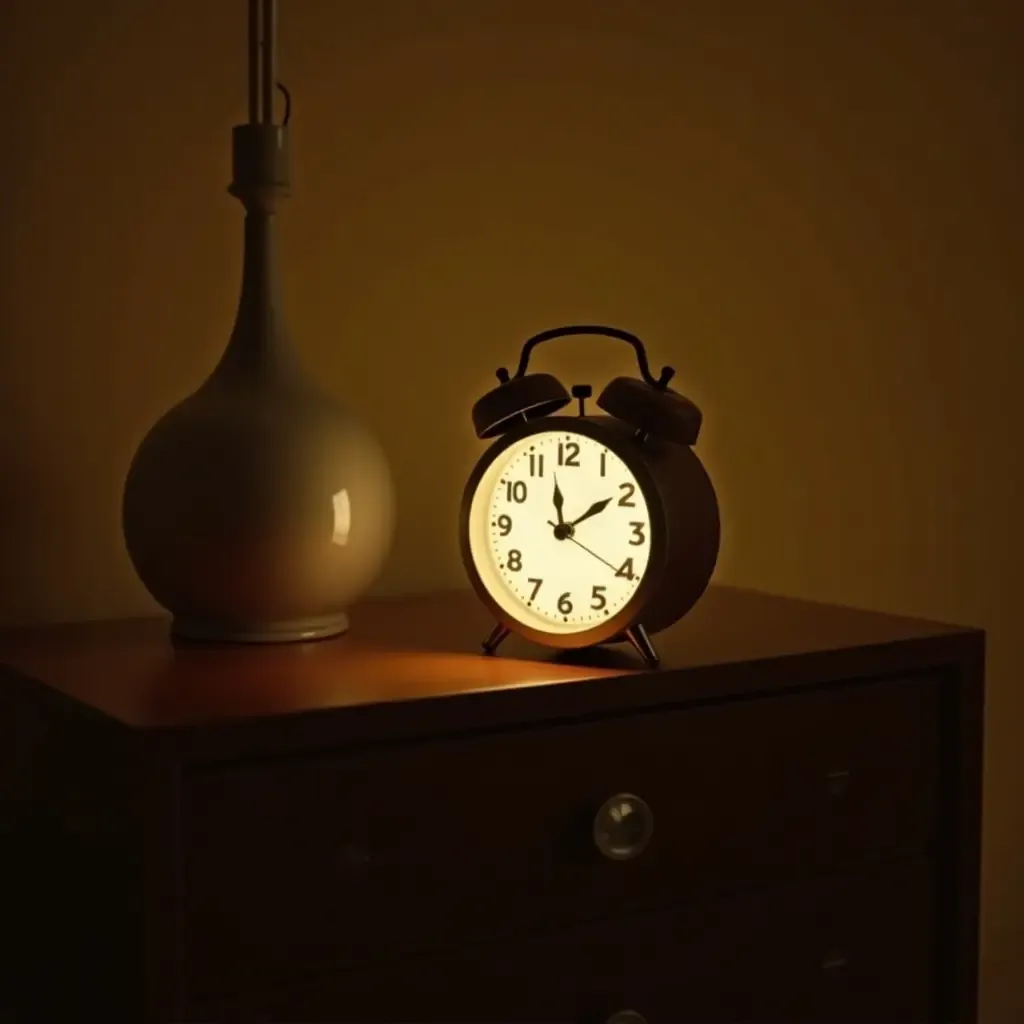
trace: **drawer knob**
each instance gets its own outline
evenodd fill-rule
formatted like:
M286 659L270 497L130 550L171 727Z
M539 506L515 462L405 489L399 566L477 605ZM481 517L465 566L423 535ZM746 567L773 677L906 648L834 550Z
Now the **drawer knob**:
M640 1013L629 1009L616 1012L606 1019L605 1024L647 1024L645 1019Z
M649 806L640 797L627 793L619 793L606 800L596 814L593 824L593 839L599 851L610 860L623 861L636 858L646 847L653 833L653 814ZM623 1018L624 1024L629 1018Z

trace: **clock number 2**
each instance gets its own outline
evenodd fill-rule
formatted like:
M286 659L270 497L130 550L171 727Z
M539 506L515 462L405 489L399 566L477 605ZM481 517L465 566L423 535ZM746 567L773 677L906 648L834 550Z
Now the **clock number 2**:
M635 503L631 500L635 490L635 486L631 483L622 483L618 486L623 492L618 501L619 507L626 507L630 508L635 507Z

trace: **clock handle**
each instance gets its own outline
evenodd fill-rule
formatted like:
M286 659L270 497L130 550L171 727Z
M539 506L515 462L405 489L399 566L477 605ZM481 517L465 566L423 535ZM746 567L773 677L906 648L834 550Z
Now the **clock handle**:
M572 325L544 331L527 340L523 346L515 378L522 378L526 373L531 352L540 343L557 338L578 335L589 335L602 336L624 341L631 345L635 351L641 376L648 385L663 391L675 374L674 368L663 366L659 377L655 378L651 373L644 345L639 338L628 332L615 328L596 325ZM510 378L508 370L502 366L497 372L496 376L501 383L507 383Z

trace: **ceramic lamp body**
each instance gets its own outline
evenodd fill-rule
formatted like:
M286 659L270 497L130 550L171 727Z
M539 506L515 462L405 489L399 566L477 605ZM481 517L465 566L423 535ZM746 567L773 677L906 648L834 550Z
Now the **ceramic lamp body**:
M246 206L243 284L237 319L228 347L207 382L158 421L143 440L128 471L123 498L123 530L130 559L147 590L174 616L174 633L187 637L240 642L286 641L335 635L347 629L347 609L377 578L390 547L393 528L393 490L386 457L370 432L312 383L299 364L280 312L274 235L277 201L287 193L287 135L282 126L249 124L235 129L235 179L231 190Z

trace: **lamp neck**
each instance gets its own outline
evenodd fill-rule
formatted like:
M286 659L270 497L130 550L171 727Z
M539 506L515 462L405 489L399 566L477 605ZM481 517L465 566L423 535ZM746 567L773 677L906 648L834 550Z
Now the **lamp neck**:
M251 376L279 376L296 372L299 366L282 313L277 257L276 216L279 202L289 195L287 130L283 126L268 124L245 124L234 128L233 135L234 173L229 192L240 200L245 208L243 273L239 304L231 339L213 376L222 379L224 374Z

